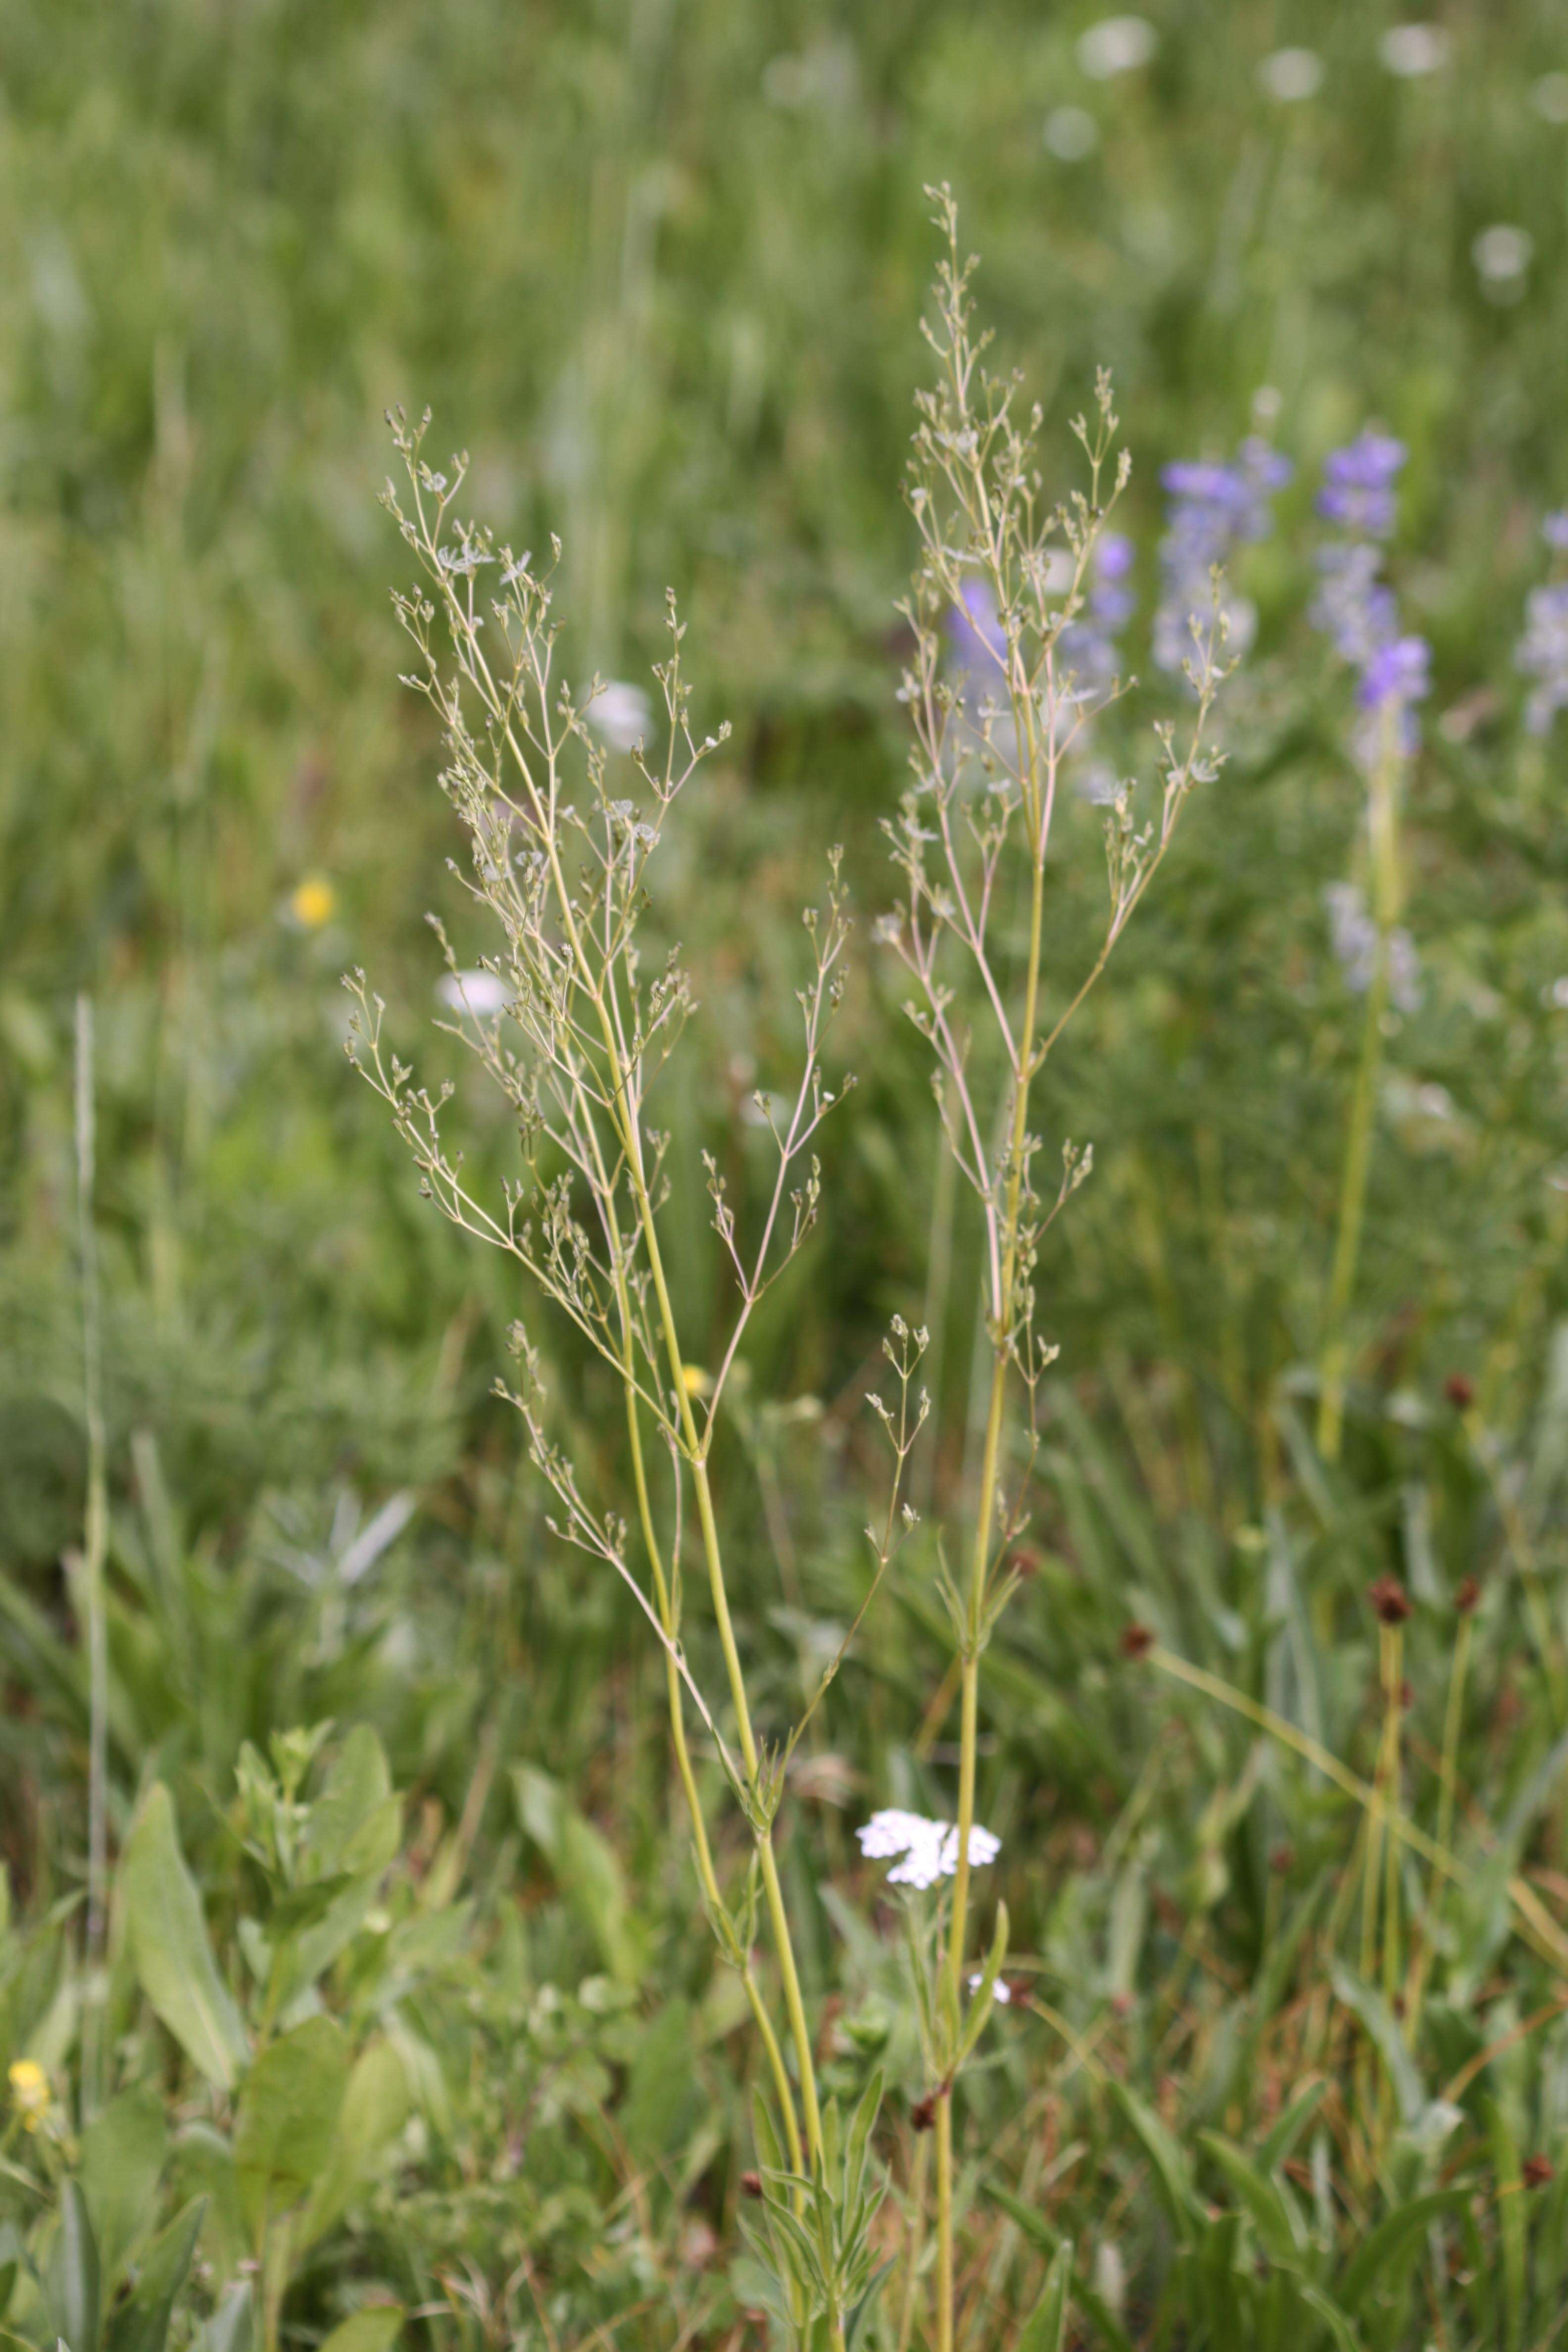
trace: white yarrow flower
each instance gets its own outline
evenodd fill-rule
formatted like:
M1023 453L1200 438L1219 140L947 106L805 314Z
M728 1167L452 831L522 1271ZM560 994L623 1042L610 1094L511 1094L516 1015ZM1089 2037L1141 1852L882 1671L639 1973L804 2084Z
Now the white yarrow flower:
M1080 69L1092 79L1107 80L1146 65L1154 57L1159 39L1153 26L1138 15L1121 15L1106 17L1085 31L1076 46Z
M1274 52L1264 59L1258 68L1259 81L1268 94L1281 103L1299 102L1311 98L1321 85L1324 68L1321 58L1309 48L1289 46Z
M1381 58L1386 70L1402 79L1415 79L1439 71L1447 61L1449 47L1448 35L1442 26L1426 22L1414 22L1394 26L1384 34L1380 46Z
M1473 263L1485 286L1510 286L1524 277L1533 255L1533 240L1528 231L1512 224L1494 224L1482 230L1473 240L1471 250Z
M1013 1996L1011 1989L1005 1979L999 1978L995 1980L993 1990L993 2000L997 2005L1005 2006L1010 2005ZM967 1981L971 1995L977 1994L984 1981L983 1972L976 1971L971 1975Z
M888 1875L889 1883L927 1889L942 1877L953 1875L957 1866L958 1835L956 1825L929 1819L900 1809L884 1809L857 1832L862 1853L867 1858L894 1861ZM969 1859L972 1868L991 1863L1000 1851L1000 1839L983 1827L973 1825L969 1837Z
M478 1017L488 1017L501 1012L508 1003L510 992L505 982L491 971L481 969L447 972L437 983L436 992L441 1003L456 1012L467 1012Z
M609 681L590 704L585 714L590 724L616 749L627 752L647 737L651 717L649 698L641 688L625 681Z
M1046 118L1042 136L1047 150L1060 161L1080 162L1092 152L1099 142L1099 130L1093 117L1083 109L1073 106L1063 106L1053 110Z

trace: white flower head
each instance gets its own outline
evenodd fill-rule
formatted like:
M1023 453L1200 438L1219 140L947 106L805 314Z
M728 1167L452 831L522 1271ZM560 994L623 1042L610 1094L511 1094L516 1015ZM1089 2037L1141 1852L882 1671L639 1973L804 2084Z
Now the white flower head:
M1533 240L1528 231L1514 224L1499 223L1483 229L1473 240L1471 250L1472 261L1485 287L1511 286L1524 277L1533 255Z
M1089 78L1105 81L1149 64L1158 47L1158 37L1152 25L1138 15L1118 15L1104 18L1086 30L1077 44L1079 67Z
M1556 124L1568 123L1568 72L1557 70L1545 74L1534 85L1531 91L1531 101L1537 110L1547 121Z
M857 1833L865 1857L895 1861L888 1874L889 1883L925 1889L957 1870L958 1835L956 1825L932 1820L899 1809L886 1809L876 1813ZM1000 1839L980 1825L973 1825L969 1837L969 1859L972 1868L991 1863L1000 1851Z
M466 1012L477 1017L490 1017L505 1009L510 994L505 982L497 975L481 968L446 973L437 983L436 993L442 1003L458 1013Z
M1011 1988L1005 1979L999 1977L994 1982L993 1989L993 1999L995 2004L1005 2007L1010 2005L1013 1998ZM968 1980L968 1989L972 1995L977 1994L984 1981L983 1972L976 1971L971 1975Z
M1080 162L1091 153L1099 142L1099 129L1093 116L1081 108L1071 106L1055 108L1046 118L1042 136L1047 150L1060 161Z
M1410 22L1392 27L1384 34L1380 46L1381 58L1387 71L1402 79L1415 79L1439 71L1447 64L1450 48L1447 33L1442 26L1427 22Z
M585 715L590 724L616 750L628 751L647 735L651 714L649 698L641 688L625 681L609 681L589 705Z
M1321 86L1324 69L1321 59L1311 50L1299 46L1280 48L1265 58L1258 68L1258 79L1267 94L1282 103L1299 102L1311 98Z

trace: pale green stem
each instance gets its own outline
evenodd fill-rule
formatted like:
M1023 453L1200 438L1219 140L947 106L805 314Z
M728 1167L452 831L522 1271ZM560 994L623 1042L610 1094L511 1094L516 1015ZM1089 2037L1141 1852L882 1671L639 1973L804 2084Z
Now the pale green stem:
M101 1391L101 1306L94 1213L95 1150L93 1020L90 1000L83 993L76 1003L75 1124L79 1262L82 1297L84 1407L88 1445L88 1490L84 1540L83 1586L89 1665L89 1780L88 1897L85 1940L89 1979L84 2030L84 2105L90 2115L104 2096L103 1987L100 1981L107 1932L107 1759L108 1677L105 1578L108 1531L106 1444Z
M1390 988L1391 940L1399 911L1398 792L1400 757L1392 714L1385 723L1385 739L1372 781L1369 803L1373 911L1376 932L1373 971L1368 992L1343 1163L1335 1244L1325 1312L1317 1432L1319 1449L1325 1460L1337 1460L1341 1447L1349 1344L1345 1328L1358 1270Z
M970 1871L969 1845L973 1821L978 1712L978 1678L983 1616L1000 1479L1007 1376L1010 1364L1030 1085L1034 1072L1043 924L1044 840L1037 824L1032 874L1030 932L1024 1013L1019 1040L1003 1230L999 1316L969 1580L966 1638L961 1656L961 1724L957 1833L952 1903L945 1959L950 2011L954 2018L962 2013ZM952 2352L955 2322L952 2179L952 2082L941 2088L938 2103L938 2242L936 2293L938 2352Z

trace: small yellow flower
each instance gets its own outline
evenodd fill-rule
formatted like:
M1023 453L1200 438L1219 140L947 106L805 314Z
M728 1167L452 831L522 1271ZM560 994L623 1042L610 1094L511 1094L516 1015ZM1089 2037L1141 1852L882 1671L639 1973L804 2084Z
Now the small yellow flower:
M293 920L303 929L313 929L321 928L330 920L336 908L336 894L331 883L320 876L311 875L302 878L289 898L289 911Z
M702 1367L693 1364L687 1364L682 1367L682 1382L687 1394L694 1399L702 1400L711 1393L713 1384L711 1377Z
M23 2059L10 2063L8 2077L12 2096L28 2132L35 2132L47 2113L51 2103L49 2086L44 2070L34 2060Z

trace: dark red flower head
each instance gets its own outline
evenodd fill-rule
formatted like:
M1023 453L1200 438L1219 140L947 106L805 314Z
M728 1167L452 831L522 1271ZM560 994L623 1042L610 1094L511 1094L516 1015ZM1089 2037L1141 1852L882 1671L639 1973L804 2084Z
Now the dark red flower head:
M1385 1574L1375 1580L1368 1589L1368 1599L1379 1621L1385 1625L1394 1626L1405 1622L1412 1613L1413 1605L1406 1589L1394 1575Z

